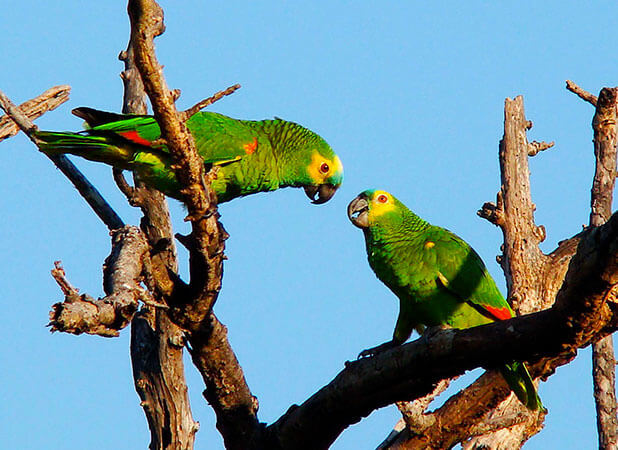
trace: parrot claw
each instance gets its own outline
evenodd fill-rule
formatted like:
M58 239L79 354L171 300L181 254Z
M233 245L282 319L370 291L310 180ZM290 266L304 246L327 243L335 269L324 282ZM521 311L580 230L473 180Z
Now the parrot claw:
M377 346L367 349L360 352L357 359L362 359L372 357L378 354L390 349L399 345L400 344L392 340Z
M436 335L445 330L451 329L453 328L447 325L442 324L440 325L426 327L421 335L421 337L425 343L432 340Z
M374 349L372 347L371 349L367 349L360 352L357 358L358 359L362 359L371 357L375 355Z

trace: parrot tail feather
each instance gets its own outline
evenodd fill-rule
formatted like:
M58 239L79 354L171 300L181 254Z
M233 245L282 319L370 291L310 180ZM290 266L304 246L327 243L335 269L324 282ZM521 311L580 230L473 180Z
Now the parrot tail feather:
M500 372L511 389L522 403L530 410L542 410L546 411L537 392L536 388L526 366L523 362L512 362L501 367Z
M39 149L48 155L71 154L93 161L106 163L122 169L129 169L135 153L129 146L123 146L115 145L109 137L105 136L87 135L78 133L38 131L34 134L39 141Z

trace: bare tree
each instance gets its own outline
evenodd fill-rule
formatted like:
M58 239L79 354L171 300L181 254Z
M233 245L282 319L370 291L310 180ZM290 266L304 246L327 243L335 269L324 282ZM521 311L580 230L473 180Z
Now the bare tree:
M547 255L538 248L545 237L545 229L535 224L527 158L551 147L552 143L528 142L526 134L532 125L525 117L522 96L505 102L504 136L499 145L501 186L495 203L485 203L478 213L503 231L504 245L499 260L507 279L508 297L521 317L468 330L444 330L367 359L350 362L335 378L300 405L294 405L272 425L258 422L258 400L252 393L228 339L226 328L211 311L220 290L226 233L219 219L216 202L209 186L216 172L207 173L184 123L191 114L239 88L235 85L183 112L175 109L178 92L169 90L154 51L154 38L164 33L163 12L154 0L130 0L127 6L132 27L128 47L119 56L126 66L121 76L125 84L124 113L145 113L147 96L171 154L192 230L189 236L176 236L189 251L190 279L184 282L178 274L178 259L167 205L163 195L135 181L131 186L120 171L114 170L115 181L131 205L142 209L141 227L127 226L77 169L62 158L54 159L112 233L111 251L103 270L105 297L96 300L71 286L60 264L51 271L65 298L53 306L49 317L52 331L113 337L131 323L131 354L135 384L151 432L150 449L191 449L198 429L189 406L182 356L186 347L205 384L204 397L216 413L218 429L229 449L325 449L347 428L380 407L397 402L404 417L380 448L448 448L460 443L466 448L517 448L542 429L545 412L528 412L514 397L494 367L508 360L526 360L534 377L545 380L560 366L569 363L580 348L606 340L618 327L616 304L618 277L618 215L611 215L610 208L616 169L616 89L603 89L597 98L570 83L570 89L597 106L593 122L597 168L593 185L590 227L563 242ZM613 391L613 351L597 343L595 376L601 448L616 448L616 403ZM67 100L69 87L58 87L17 108L0 92L0 107L37 144L31 119ZM427 411L432 399L445 389L446 381L478 366L490 370L435 411ZM0 118L0 139L16 133L7 117Z

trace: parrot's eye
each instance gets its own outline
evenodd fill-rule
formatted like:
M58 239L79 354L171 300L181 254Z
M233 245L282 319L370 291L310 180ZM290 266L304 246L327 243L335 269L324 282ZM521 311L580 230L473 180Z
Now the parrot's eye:
M322 163L320 167L320 171L324 174L328 173L330 169L328 164L325 162L323 163Z
M380 203L387 203L388 199L387 195L381 194L377 197L377 201Z

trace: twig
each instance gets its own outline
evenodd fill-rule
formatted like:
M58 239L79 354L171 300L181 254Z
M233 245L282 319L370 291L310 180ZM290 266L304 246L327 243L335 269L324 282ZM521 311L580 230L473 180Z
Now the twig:
M86 294L79 295L77 290L66 279L64 271L58 261L51 272L65 295L65 301L54 304L50 313L51 332L58 331L76 334L86 333L109 337L118 336L120 330L127 325L137 310L139 300L149 296L139 284L143 265L142 260L148 257L148 246L142 233L136 227L125 227L112 232L112 252L106 260L104 268L104 288L107 295L103 299L95 300Z
M65 302L69 303L73 303L80 300L79 290L71 285L69 281L66 278L66 274L62 266L61 261L54 261L54 268L51 272L52 276L55 280L59 286L65 296Z
M533 157L531 156L536 156L539 152L543 151L552 147L556 144L552 141L548 143L544 141L538 142L539 141L534 141L530 143L529 142L528 151L528 156Z
M47 155L71 182L97 215L106 225L111 230L122 228L124 224L122 220L105 200L99 192L65 156L61 155ZM18 107L14 105L2 91L0 91L0 106L7 114L37 146L38 140L32 133L38 128L22 113Z
M185 121L202 109L214 103L224 97L233 93L242 86L240 84L236 84L231 86L224 90L220 91L216 93L212 96L206 99L199 102L190 108L180 113L181 120Z
M597 103L597 97L594 95L586 91L570 80L566 80L566 89L574 93L584 100L596 107Z
M477 212L478 216L487 220L491 223L502 228L503 228L505 224L503 195L502 191L498 191L496 203L490 202L484 203L482 207Z
M19 110L23 112L28 119L33 120L47 112L55 109L69 99L70 86L66 85L61 85L50 88L36 98L26 101L19 106ZM18 133L20 128L7 114L0 118L0 141L1 141Z
M124 194L128 201L130 205L136 207L141 205L140 190L129 185L123 174L123 170L122 170L113 166L112 170L113 178L120 191Z

